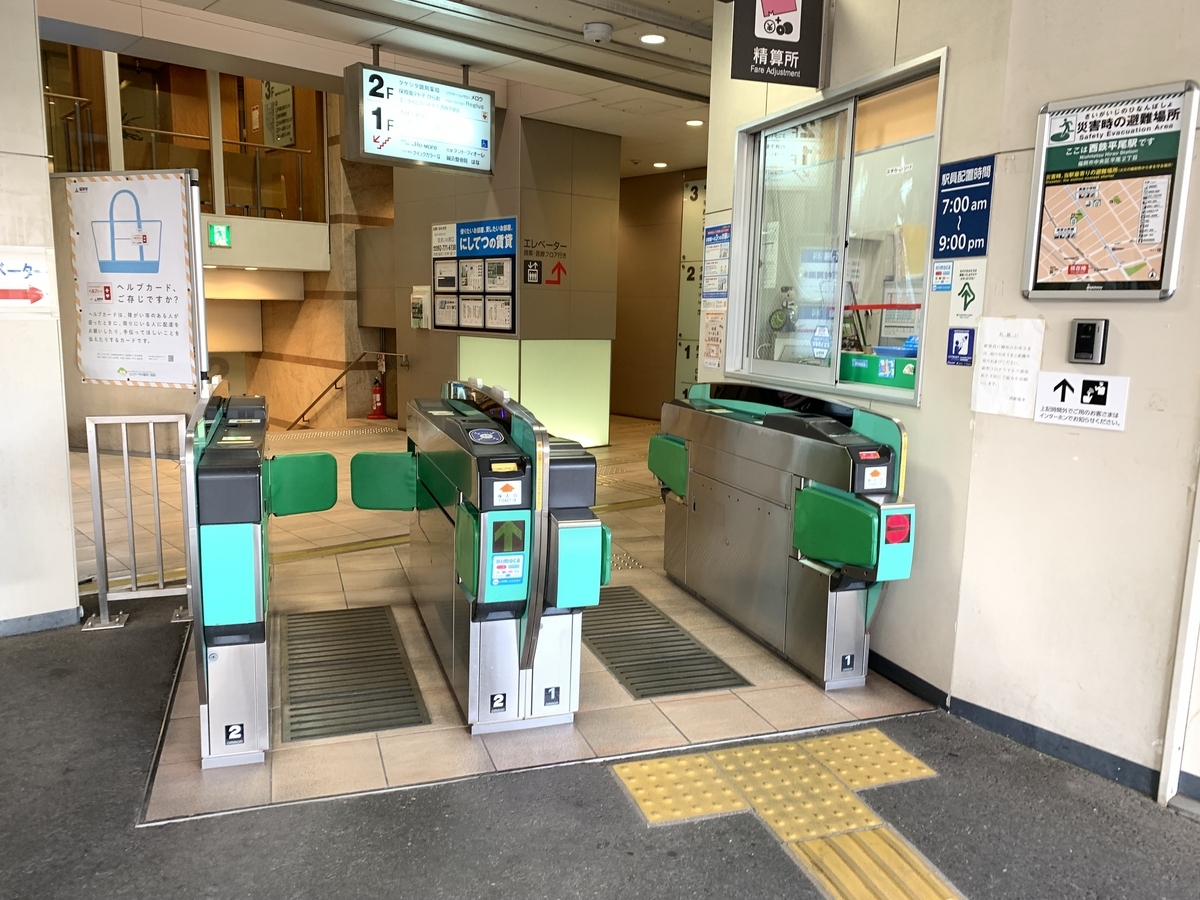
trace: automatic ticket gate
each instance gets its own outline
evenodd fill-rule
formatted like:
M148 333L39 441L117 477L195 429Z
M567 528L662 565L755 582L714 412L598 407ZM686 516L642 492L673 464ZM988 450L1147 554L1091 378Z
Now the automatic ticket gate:
M187 511L189 558L195 560L192 578L196 626L194 631L200 698L201 754L203 768L261 762L269 745L267 628L269 573L267 517L326 510L337 500L336 459L328 453L295 454L267 459L264 450L267 425L266 401L261 397L212 398L201 404L188 427L185 477L192 479L196 508Z
M664 403L660 433L651 439L648 464L663 486L666 505L664 568L670 577L798 666L827 689L858 686L865 682L870 625L886 582L910 577L916 509L903 501L906 438L901 423L871 411L785 392L733 384L693 386L687 400Z
M352 461L353 502L364 508L416 509L410 530L409 577L416 604L465 718L475 733L569 722L578 708L582 609L598 604L601 584L607 582L612 539L589 508L595 504L596 460L577 443L550 437L543 425L504 391L475 381L446 383L439 399L411 401L406 412L410 453L359 453Z

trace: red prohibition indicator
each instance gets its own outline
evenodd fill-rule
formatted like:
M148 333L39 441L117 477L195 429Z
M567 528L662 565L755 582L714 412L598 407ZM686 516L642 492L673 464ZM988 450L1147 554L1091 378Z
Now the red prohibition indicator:
M886 515L885 524L885 544L892 544L908 543L911 535L911 516L900 514Z

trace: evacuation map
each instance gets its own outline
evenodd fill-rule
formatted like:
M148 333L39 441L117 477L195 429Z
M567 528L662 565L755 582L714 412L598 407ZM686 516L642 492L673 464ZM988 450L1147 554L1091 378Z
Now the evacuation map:
M1043 193L1035 290L1083 290L1102 282L1127 289L1156 289L1161 286L1163 253L1180 137L1182 102L1181 94L1129 100L1052 113L1043 179Z

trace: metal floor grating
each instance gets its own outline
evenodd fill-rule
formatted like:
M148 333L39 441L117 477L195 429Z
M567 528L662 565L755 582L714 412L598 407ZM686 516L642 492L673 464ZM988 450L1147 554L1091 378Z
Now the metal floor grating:
M282 740L286 742L428 724L430 720L391 611L388 607L363 608L289 614L283 617L281 632Z
M635 698L639 699L715 689L748 686L748 682L630 586L602 587L600 605L585 609L582 626L583 641Z

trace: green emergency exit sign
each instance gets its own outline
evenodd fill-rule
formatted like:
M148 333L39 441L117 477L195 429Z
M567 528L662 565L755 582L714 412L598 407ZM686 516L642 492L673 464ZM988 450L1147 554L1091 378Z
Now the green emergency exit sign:
M230 224L213 223L209 223L208 228L208 241L210 248L232 248L232 229Z

